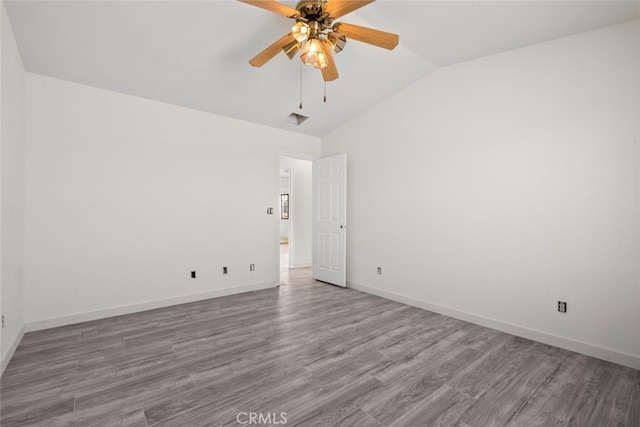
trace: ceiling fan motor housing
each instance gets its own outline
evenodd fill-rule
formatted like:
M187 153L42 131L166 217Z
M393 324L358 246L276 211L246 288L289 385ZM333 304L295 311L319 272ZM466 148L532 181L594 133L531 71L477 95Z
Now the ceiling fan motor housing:
M297 3L296 10L299 12L301 20L308 23L315 22L319 23L319 31L330 28L333 19L326 11L326 5L329 0L302 0Z

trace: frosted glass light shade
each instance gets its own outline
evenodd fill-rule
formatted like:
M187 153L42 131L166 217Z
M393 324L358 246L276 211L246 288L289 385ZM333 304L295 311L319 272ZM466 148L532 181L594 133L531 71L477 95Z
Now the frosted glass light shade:
M310 26L303 22L297 22L292 28L292 35L296 41L301 42L302 42L308 39L310 32Z
M343 50L346 43L346 37L343 35L338 34L333 32L332 32L327 35L327 39L330 44L336 53L338 53Z
M300 57L303 63L306 65L314 66L316 68L324 68L329 64L323 50L322 45L319 39L313 38L306 42Z

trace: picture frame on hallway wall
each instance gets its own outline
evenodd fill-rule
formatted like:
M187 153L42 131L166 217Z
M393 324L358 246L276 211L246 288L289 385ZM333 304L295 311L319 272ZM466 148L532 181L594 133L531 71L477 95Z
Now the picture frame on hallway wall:
M288 193L284 193L282 194L281 195L281 219L288 220L289 218L289 195Z

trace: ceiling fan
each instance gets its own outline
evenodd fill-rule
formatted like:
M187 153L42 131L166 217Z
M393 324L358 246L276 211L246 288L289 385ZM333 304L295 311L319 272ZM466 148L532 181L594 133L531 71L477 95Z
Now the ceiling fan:
M300 0L295 9L274 0L237 0L278 14L295 20L292 31L285 35L251 59L249 63L255 67L260 67L278 54L282 50L291 60L301 48L302 50L300 57L304 64L312 66L321 70L324 81L333 81L339 77L332 54L332 50L337 53L343 50L348 38L391 50L397 46L399 39L398 35L378 30L346 23L334 23L335 20L376 0Z

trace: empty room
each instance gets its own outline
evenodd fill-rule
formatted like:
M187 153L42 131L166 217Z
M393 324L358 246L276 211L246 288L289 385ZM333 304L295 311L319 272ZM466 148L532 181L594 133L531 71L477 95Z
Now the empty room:
M363 427L484 426L640 426L640 1L261 0L135 1L105 0L0 0L0 279L1 331L0 426L359 426Z

